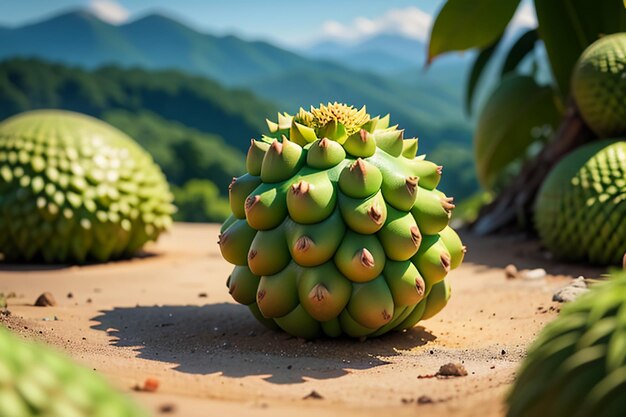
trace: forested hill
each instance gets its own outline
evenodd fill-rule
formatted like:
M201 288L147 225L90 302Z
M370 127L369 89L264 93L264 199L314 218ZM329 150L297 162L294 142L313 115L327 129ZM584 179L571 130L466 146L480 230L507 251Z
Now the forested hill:
M28 109L52 107L78 111L99 117L111 109L122 109L131 112L148 111L168 120L177 121L189 127L220 136L232 146L242 151L247 150L250 138L257 136L266 129L265 117L275 117L277 109L271 104L258 98L246 90L225 88L214 81L202 77L192 76L175 71L151 71L139 69L124 69L108 66L91 71L46 62L34 59L14 59L0 63L0 119Z

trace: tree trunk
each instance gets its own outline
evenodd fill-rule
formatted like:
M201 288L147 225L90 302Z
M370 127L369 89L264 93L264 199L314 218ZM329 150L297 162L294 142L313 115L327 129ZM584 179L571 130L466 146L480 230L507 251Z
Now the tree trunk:
M504 189L497 196L495 200L481 209L478 218L469 228L479 235L492 234L512 227L525 229L531 231L534 200L541 185L552 168L567 154L578 147L593 140L595 136L584 123L575 105L571 101L567 107L564 119L550 141L534 159L528 161L523 167L519 175Z

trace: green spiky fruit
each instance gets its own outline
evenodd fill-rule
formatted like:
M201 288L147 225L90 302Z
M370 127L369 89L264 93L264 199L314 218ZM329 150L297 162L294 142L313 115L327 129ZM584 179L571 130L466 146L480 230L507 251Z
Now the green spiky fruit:
M626 250L626 141L605 140L591 143L574 151L561 160L549 174L538 193L535 211L535 225L544 245L556 256L565 260L584 261L600 265L618 264Z
M230 200L233 215L222 226L219 242L224 259L236 265L226 284L235 301L248 305L255 317L268 327L279 328L297 337L377 336L394 329L412 328L426 313L430 318L444 307L450 295L449 285L443 279L450 270L460 265L465 250L459 237L448 225L453 200L436 189L443 167L416 156L418 139L404 139L403 131L389 125L389 116L370 118L366 110L336 103L300 111L295 117L280 113L278 122L267 122L271 133L260 141L252 140L247 161L248 172L232 182Z
M0 326L0 415L9 417L33 417L37 416L60 417L107 417L111 416L128 417L147 417L146 413L128 399L111 388L101 377L91 370L81 367L62 355L40 344L23 341L11 333L4 326Z
M573 71L572 80L572 92L581 114L586 123L598 136L606 138L626 134L626 33L618 33L602 37L587 48L581 55Z
M163 174L147 153L125 134L106 123L82 114L56 110L30 111L10 118L0 124L0 251L7 260L19 261L70 262L103 261L132 255L148 241L154 240L171 225L172 198Z
M546 416L557 417L574 416L579 417L622 416L626 407L626 397L623 392L626 386L626 273L616 273L607 282L595 285L589 292L564 307L558 318L546 326L530 348L508 400L509 408L508 417L535 417Z

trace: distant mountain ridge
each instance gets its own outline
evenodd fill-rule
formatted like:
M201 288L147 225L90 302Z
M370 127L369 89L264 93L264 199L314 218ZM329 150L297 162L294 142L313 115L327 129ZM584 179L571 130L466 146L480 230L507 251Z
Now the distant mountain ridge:
M151 14L122 25L115 25L105 22L86 10L76 10L57 15L47 20L15 28L6 28L0 31L0 57L37 57L92 68L113 63L126 66L138 66L149 69L178 68L191 73L205 75L230 85L239 83L253 76L258 77L274 74L287 68L306 65L307 60L293 53L263 42L248 42L233 36L217 36L198 32L171 18L161 14Z

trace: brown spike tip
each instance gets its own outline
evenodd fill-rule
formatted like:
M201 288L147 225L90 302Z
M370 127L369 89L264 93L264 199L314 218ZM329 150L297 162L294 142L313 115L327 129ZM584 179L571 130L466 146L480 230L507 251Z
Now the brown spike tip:
M383 320L387 322L388 321L392 318L390 314L388 313L386 309L385 308L382 312L382 314Z
M406 187L408 191L410 194L414 194L417 190L417 186L419 178L420 177L415 176L411 176L406 178Z
M437 166L436 170L438 174L439 175L441 176L443 172L443 166L439 165L441 166Z
M417 226L413 226L410 228L411 238L416 247L419 247L422 237L419 229Z
M270 146L270 148L274 150L278 155L282 154L283 148L283 143L277 140L275 140Z
M365 143L367 140L367 136L368 132L364 129L361 129L360 132L360 138L363 143Z
M445 197L441 199L441 203L444 210L449 213L449 212L455 208L455 205L453 204L454 198L452 197Z
M308 295L309 299L315 302L322 302L329 297L330 294L326 286L322 284L316 284L311 290Z
M373 256L369 250L363 247L360 253L360 262L363 267L368 268L373 268L375 265L375 261Z
M254 259L257 255L258 254L257 250L251 249L248 254L248 260L250 261Z
M294 249L299 252L305 252L309 250L314 244L313 240L308 236L304 235L303 235L295 242Z
M462 248L462 253L466 254L468 250L467 246L463 245ZM625 256L625 270L626 268L626 254Z
M373 222L379 225L382 223L382 219L383 217L382 212L380 208L377 203L374 203L367 212L368 215Z
M445 271L448 272L450 271L451 261L450 255L449 254L444 252L444 253L441 254L440 257L441 264Z
M306 194L309 191L310 185L309 183L303 180L300 180L299 182L292 185L291 188L292 193L297 196Z
M421 296L425 294L425 283L422 277L418 275L415 279L415 286L417 293Z
M218 235L218 240L217 244L219 245L223 245L222 244L226 243L226 242L228 238L228 234L226 233L222 233Z
M358 172L364 177L366 174L366 166L364 161L360 158L359 158L351 164L348 171L352 172L356 170Z
M245 210L249 210L253 207L259 202L261 198L259 195L254 195L256 196L250 196L246 198L244 208L245 206Z
M232 190L233 187L237 180L236 176L235 178L234 176L231 181L231 182L228 187L229 191Z
M330 141L328 138L324 137L325 138L322 138L318 144L318 145L320 148L325 149L329 147L330 145Z

